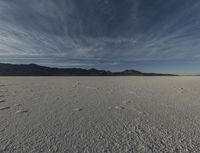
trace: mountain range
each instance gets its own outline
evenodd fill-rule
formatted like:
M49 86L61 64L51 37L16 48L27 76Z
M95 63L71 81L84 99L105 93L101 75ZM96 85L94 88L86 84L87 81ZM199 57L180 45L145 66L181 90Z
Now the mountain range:
M127 70L120 72L114 72L103 70L92 69L72 68L52 68L35 64L14 64L4 63L0 63L0 76L176 76L172 74L148 73L144 73L136 70Z

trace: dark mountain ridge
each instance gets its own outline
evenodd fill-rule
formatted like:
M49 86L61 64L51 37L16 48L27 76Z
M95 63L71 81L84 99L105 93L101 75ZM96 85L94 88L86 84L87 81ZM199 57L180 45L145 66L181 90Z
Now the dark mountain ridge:
M127 70L120 72L114 72L102 70L92 69L72 68L52 68L38 65L34 64L16 64L0 63L0 76L176 76L172 74L168 74L150 73L144 73L139 71L133 70Z

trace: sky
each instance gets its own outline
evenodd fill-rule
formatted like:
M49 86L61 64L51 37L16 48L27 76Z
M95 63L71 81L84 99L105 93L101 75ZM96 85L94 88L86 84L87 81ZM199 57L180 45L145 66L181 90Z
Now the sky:
M0 62L19 63L34 63L54 67L74 67L103 69L117 71L128 69L134 69L146 72L155 72L185 74L200 74L200 0L0 0Z

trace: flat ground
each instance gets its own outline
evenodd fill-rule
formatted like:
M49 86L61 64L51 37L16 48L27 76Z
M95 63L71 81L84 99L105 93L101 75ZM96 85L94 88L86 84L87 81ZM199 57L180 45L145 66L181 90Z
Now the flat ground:
M7 153L52 153L56 152L63 153L94 153L109 152L118 153L135 152L140 153L181 152L185 153L190 152L200 152L200 77L0 77L0 152Z

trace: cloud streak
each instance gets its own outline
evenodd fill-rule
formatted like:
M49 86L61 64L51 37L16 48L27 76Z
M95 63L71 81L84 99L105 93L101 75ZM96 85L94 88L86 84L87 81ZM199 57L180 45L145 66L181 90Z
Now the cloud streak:
M0 0L0 59L9 59L9 61L13 61L29 58L31 62L36 62L42 58L49 59L53 63L61 64L63 62L69 63L74 60L75 64L79 63L91 65L102 64L100 61L107 61L107 63L126 63L127 61L150 60L167 60L186 59L190 60L195 59L200 59L200 2L197 0L167 0L169 1L161 0L148 1L144 0L86 0L82 1L76 0L9 0ZM46 59L43 63L49 63Z

